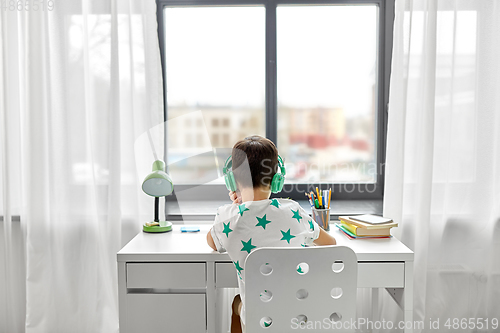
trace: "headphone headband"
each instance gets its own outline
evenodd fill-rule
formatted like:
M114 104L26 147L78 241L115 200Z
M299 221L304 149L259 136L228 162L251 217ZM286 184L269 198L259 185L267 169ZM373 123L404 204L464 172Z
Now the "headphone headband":
M278 153L278 167L280 168L280 172L284 177L286 174L286 172L285 168L284 163L280 155Z
M230 155L226 160L224 164L223 171L224 176L226 174L228 170L232 168L232 155Z

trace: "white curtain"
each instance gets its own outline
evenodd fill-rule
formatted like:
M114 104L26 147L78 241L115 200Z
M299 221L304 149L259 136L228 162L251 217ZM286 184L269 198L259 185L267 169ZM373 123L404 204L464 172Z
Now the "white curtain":
M395 231L401 240L415 252L415 320L424 320L426 331L430 331L429 320L440 320L440 330L446 330L446 319L451 318L450 324L455 325L454 317L460 320L460 326L451 326L454 332L473 332L473 326L468 320L473 317L475 325L479 326L477 318L483 318L483 331L494 331L490 322L500 315L500 3L495 0L397 0L390 91L384 207L384 215L392 217L401 225ZM388 299L384 304L383 315L387 318L394 317L391 303ZM486 329L485 317L489 319L489 328ZM465 317L466 325L461 322Z
M154 0L92 0L44 1L13 1L0 11L0 142L1 146L0 241L0 332L118 332L118 314L116 253L140 228L152 205L141 191L135 155L136 141L149 128L163 122L162 84L156 21L156 5ZM149 145L142 150L147 150L148 165L154 160Z

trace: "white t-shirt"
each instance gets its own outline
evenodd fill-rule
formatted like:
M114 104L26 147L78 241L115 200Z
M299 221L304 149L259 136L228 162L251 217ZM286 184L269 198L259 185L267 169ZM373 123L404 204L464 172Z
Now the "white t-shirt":
M269 199L265 200L245 202L239 205L231 204L219 207L211 233L218 252L227 252L233 262L237 271L240 293L243 305L241 313L241 320L245 324L245 301L244 286L245 276L244 265L246 257L253 249L261 247L305 247L310 245L319 237L320 229L316 223L297 202L287 199Z

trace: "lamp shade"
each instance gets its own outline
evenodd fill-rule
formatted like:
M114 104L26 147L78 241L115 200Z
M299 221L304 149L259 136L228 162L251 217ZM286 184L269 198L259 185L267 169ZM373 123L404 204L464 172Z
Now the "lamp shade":
M142 186L142 190L147 194L154 197L161 197L169 195L173 192L173 184L172 180L169 175L165 171L165 163L161 160L156 160L153 164L152 171L144 180Z

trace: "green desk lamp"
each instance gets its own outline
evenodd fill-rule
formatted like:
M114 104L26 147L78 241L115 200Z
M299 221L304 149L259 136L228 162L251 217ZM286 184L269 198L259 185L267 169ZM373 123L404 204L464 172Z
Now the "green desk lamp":
M154 222L146 223L143 226L143 232L158 233L167 232L172 229L172 223L167 221L159 221L159 198L169 195L173 192L173 183L171 178L165 171L165 163L161 160L156 160L153 164L151 173L143 180L142 188L145 193L151 196L155 197L155 215Z

